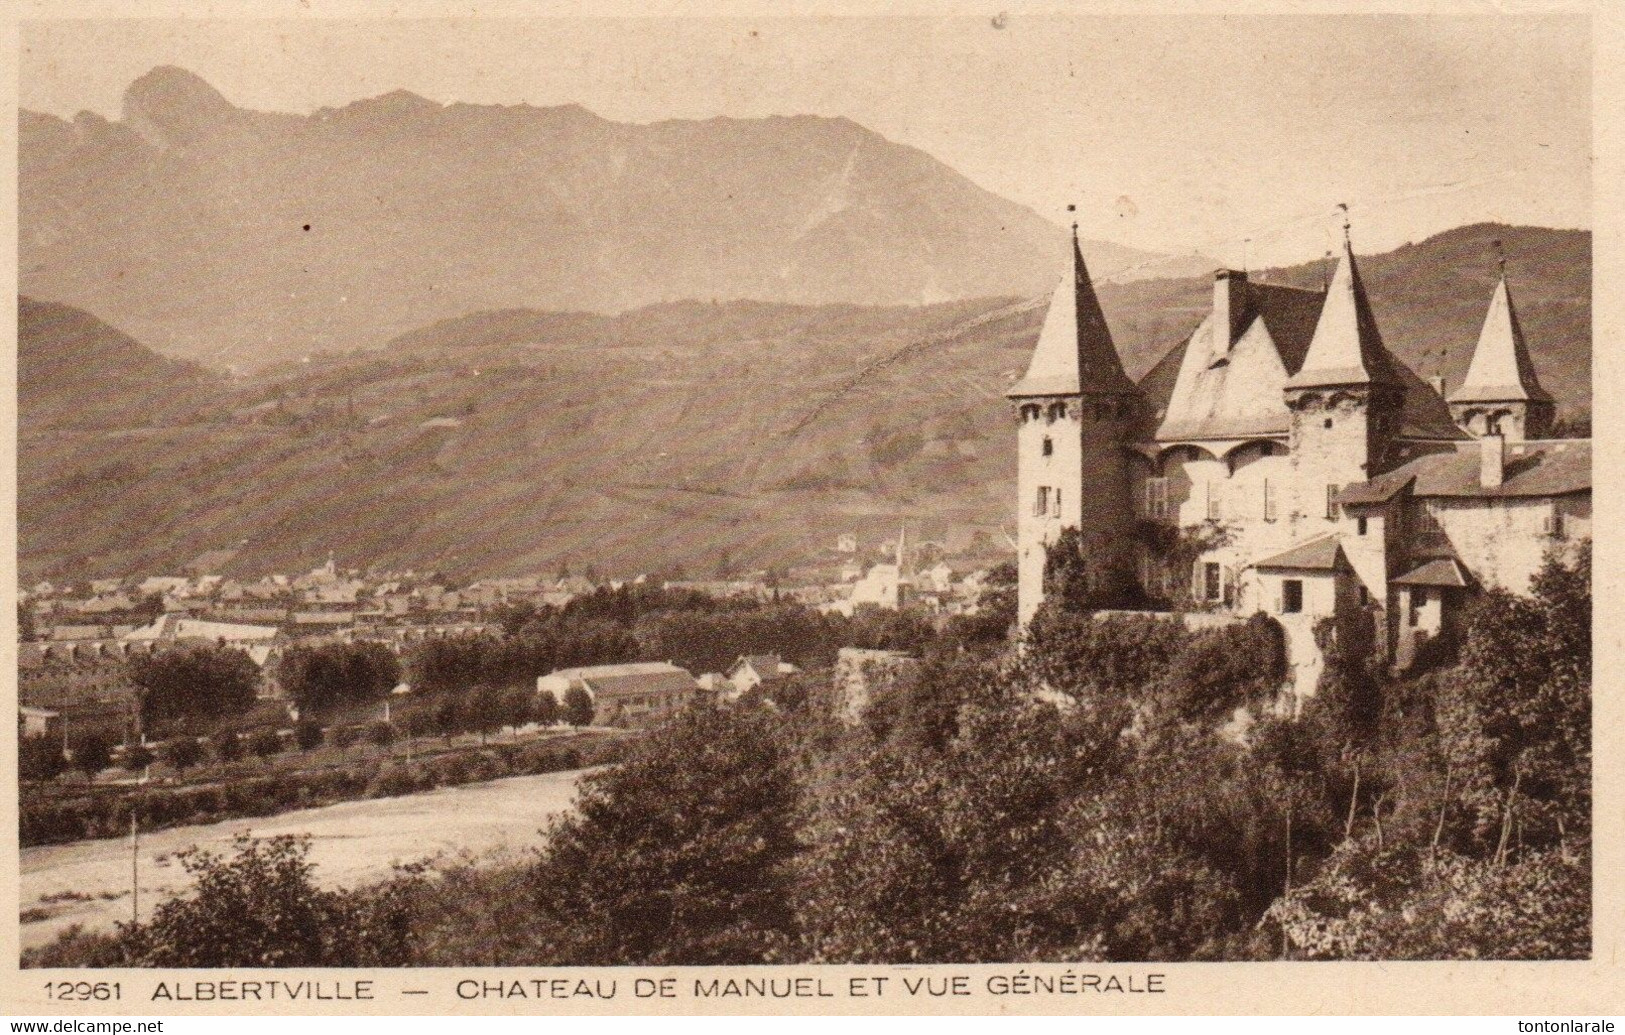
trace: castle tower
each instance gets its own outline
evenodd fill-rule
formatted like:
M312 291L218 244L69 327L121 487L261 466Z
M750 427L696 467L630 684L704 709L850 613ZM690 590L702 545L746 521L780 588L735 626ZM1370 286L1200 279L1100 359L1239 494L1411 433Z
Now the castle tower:
M1542 438L1550 432L1555 414L1555 403L1538 382L1509 291L1503 260L1501 273L1464 381L1448 398L1452 418L1462 429L1478 438L1500 433L1509 443Z
M1285 401L1291 413L1289 439L1296 498L1295 517L1309 525L1303 532L1313 532L1316 522L1334 520L1340 515L1331 498L1341 487L1365 480L1382 471L1401 425L1405 389L1383 344L1355 260L1345 223L1343 254L1331 283L1302 366L1285 383Z
M1124 372L1082 257L1073 224L1072 270L1054 292L1028 371L1006 394L1018 407L1018 615L1023 626L1031 619L1042 599L1046 552L1065 528L1077 528L1090 582L1104 592L1126 587L1133 574L1132 556L1134 515L1125 445L1129 440L1142 396Z

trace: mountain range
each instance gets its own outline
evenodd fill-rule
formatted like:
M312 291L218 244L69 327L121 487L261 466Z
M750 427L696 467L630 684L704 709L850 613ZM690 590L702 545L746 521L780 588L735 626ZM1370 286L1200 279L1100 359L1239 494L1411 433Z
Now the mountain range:
M892 142L846 119L803 116L627 124L606 120L579 106L441 104L401 91L303 115L239 109L201 78L180 68L159 67L130 84L116 122L85 111L70 120L23 110L19 128L20 291L89 310L163 353L237 370L314 353L370 348L435 321L493 308L578 309L607 313L683 299L886 305L1033 293L1044 290L1064 252L1064 232L1030 210L987 192L924 152ZM1200 267L1105 242L1086 242L1085 252L1100 276L1131 268L1190 273Z
M24 299L19 346L19 559L24 580L176 570L206 550L235 549L227 574L296 570L335 551L343 565L442 570L459 579L590 564L619 575L682 566L691 572L786 563L850 530L872 544L909 518L912 534L999 542L1011 515L1015 443L1003 390L1024 368L1044 314L1045 293L906 306L686 300L642 306L617 315L499 307L426 322L369 351L286 360L230 381L161 357L84 311ZM1499 240L1538 374L1568 419L1590 413L1590 234L1478 223L1360 261L1387 346L1420 374L1460 383L1497 275L1493 242ZM1211 277L1101 284L1101 300L1129 374L1141 376L1200 321L1211 300ZM1328 271L1319 263L1251 273L1254 278L1316 287Z

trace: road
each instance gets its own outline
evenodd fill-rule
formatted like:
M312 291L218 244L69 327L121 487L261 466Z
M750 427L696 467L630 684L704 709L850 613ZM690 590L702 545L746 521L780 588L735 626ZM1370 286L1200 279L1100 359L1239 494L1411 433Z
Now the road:
M389 876L393 865L433 857L481 856L535 847L547 819L570 809L581 770L471 784L401 797L349 802L268 816L142 833L138 853L141 917L148 918L156 904L184 889L190 881L174 854L194 844L225 851L237 833L248 830L259 837L290 833L309 834L316 879L325 887L356 887ZM44 944L73 923L92 929L108 929L131 914L132 857L129 838L23 848L21 855L20 902L25 921L20 930L23 948Z

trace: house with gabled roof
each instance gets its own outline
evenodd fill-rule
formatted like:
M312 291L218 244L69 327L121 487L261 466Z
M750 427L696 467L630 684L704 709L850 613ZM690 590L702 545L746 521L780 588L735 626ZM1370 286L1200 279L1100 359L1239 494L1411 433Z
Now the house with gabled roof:
M1018 409L1018 556L1020 620L1028 622L1042 601L1045 560L1065 530L1076 529L1085 578L1106 595L1125 591L1239 616L1262 611L1278 617L1291 636L1306 637L1329 618L1340 637L1354 636L1404 666L1429 639L1450 635L1465 599L1487 585L1523 592L1547 555L1590 536L1590 441L1549 439L1556 407L1538 379L1502 266L1466 377L1453 391L1424 381L1386 348L1345 227L1342 254L1323 291L1254 282L1244 271L1216 272L1211 309L1138 383L1127 378L1075 241L1071 269L1054 295L1027 373L1006 393ZM1200 547L1191 569L1173 569L1183 551L1156 552L1156 526L1183 533ZM1313 692L1313 679L1295 678L1299 693Z

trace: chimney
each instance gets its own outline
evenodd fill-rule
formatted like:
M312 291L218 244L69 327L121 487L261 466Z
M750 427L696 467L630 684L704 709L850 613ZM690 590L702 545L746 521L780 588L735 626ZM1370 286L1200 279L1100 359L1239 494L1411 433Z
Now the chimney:
M1428 377L1428 382L1435 392L1442 398L1445 394L1445 389L1446 385L1444 376L1441 374L1436 374Z
M1213 303L1213 325L1216 336L1228 332L1223 342L1215 341L1215 352L1227 352L1242 330L1247 308L1246 299L1247 274L1242 271L1220 269L1215 272Z
M1503 484L1504 476L1505 452L1505 438L1498 432L1487 434L1480 439L1481 463L1480 481L1483 488L1496 488Z

